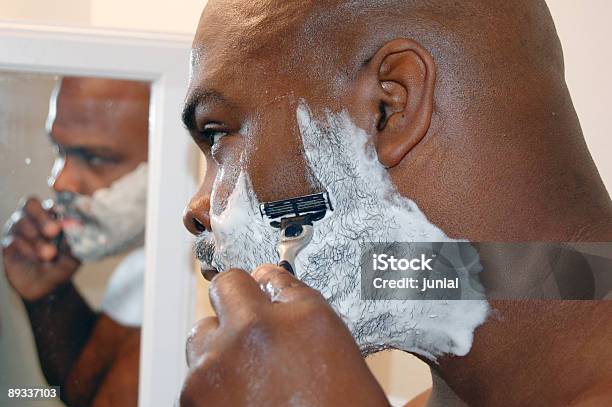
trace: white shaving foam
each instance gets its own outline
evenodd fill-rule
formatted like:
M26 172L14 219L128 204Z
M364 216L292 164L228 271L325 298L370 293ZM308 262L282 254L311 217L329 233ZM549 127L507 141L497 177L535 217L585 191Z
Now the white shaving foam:
M429 222L415 202L399 194L392 183L385 168L381 165L365 131L357 127L346 112L335 114L328 113L325 122L319 123L313 120L307 107L303 103L298 110L297 115L306 157L314 176L333 198L337 212L316 224L312 243L301 253L296 262L300 278L320 290L342 316L363 349L373 350L395 348L419 354L432 359L443 354L466 355L470 350L475 329L486 320L489 308L483 296L473 291L468 296L484 300L454 301L361 301L360 296L360 274L359 270L360 244L367 242L443 242L452 241L436 226ZM335 259L333 264L322 268L319 259L326 256Z
M228 198L225 208L218 216L214 207L211 211L211 226L215 236L207 235L208 239L214 241L216 258L210 263L220 270L224 270L231 267L235 267L250 270L263 263L278 263L278 255L275 250L278 240L278 231L269 226L260 215L256 197L247 175L241 171L232 192ZM211 200L213 204L217 201L213 193Z
M65 199L58 198L57 210L69 244L74 255L83 261L94 261L129 250L143 243L146 223L146 205L148 174L146 163L141 163L137 168L115 182L107 188L98 190L91 196L73 195Z

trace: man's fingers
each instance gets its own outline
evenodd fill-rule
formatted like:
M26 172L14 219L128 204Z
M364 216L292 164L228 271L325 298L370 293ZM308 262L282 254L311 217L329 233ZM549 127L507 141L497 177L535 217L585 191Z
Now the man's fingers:
M256 309L269 303L263 292L260 289L258 285L249 274L242 270L238 269L230 269L215 276L211 282L209 293L211 303L222 324L225 319L233 319L252 316Z
M285 302L317 296L320 295L316 292L283 268L272 264L267 264L258 267L252 274L252 276L272 302Z
M20 235L24 237L29 240L34 240L39 238L40 234L38 229L35 223L28 217L22 217L13 225L11 229L11 233L15 235Z
M10 238L18 242L17 245L26 257L31 259L33 252L38 260L45 262L52 261L57 255L57 247L51 242L43 236L34 218L29 215L25 215L18 219L9 228L8 234Z
M199 360L206 350L211 341L212 341L219 326L219 320L215 317L208 317L197 322L193 328L187 340L186 349L186 357L188 366L191 367Z
M54 262L55 266L64 269L68 269L76 271L81 262L68 251L64 251L60 250L57 257Z
M60 224L54 218L51 213L43 208L40 202L37 198L28 198L23 207L23 211L35 221L40 231L47 239L51 239L57 236L61 230Z
M69 280L69 278L73 275L77 268L77 264L66 256L60 256L57 261L51 262L44 262L40 264L40 275L49 282L55 285L63 283Z
M45 262L49 262L53 261L56 257L58 253L57 247L53 244L41 239L39 239L35 244L37 254L40 261Z
M38 255L36 250L32 243L16 235L6 249L4 254L7 258L20 259L26 260L31 262L38 263Z
M252 276L258 284L264 288L269 285L273 285L277 289L282 289L288 287L298 286L303 284L297 278L292 275L282 267L270 264L265 264L258 267L252 274Z

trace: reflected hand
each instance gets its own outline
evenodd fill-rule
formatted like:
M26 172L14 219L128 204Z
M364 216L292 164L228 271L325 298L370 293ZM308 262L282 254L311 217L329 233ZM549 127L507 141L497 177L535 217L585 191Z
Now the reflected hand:
M190 370L181 394L181 406L301 405L306 406L336 406L341 405L364 406L388 405L385 395L366 365L355 342L346 326L320 294L281 268L270 265L260 266L252 275L236 269L221 273L213 279L210 289L210 298L217 316L201 320L194 328L187 344L187 357Z
M22 207L15 212L6 224L2 244L4 268L8 281L17 292L24 300L31 301L42 299L71 278L80 265L79 261L73 257L65 239L61 239L59 246L55 243L61 232L61 227L52 210L43 208L38 198L29 198Z

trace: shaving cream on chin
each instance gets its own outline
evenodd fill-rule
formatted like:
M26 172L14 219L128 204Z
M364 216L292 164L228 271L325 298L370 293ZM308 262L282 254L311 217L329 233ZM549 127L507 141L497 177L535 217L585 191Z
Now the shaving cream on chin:
M57 196L56 209L72 254L84 262L94 261L129 250L143 244L146 220L147 172L147 163L141 163L137 168L113 183L110 187L98 190L91 196L62 193Z

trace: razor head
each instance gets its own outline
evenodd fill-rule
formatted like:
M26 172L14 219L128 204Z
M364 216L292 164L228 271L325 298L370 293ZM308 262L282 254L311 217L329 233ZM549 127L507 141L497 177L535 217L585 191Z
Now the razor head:
M334 211L327 192L265 203L260 205L260 212L262 216L268 218L271 222L272 227L281 227L282 221L291 218L300 218L300 222L304 224L312 224L312 222L322 219L328 210Z

